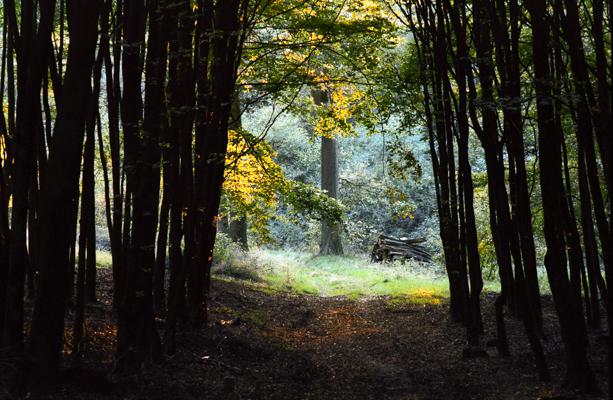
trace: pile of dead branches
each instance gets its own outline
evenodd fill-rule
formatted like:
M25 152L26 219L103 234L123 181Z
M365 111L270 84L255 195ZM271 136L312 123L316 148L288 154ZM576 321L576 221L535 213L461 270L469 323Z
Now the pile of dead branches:
M427 240L424 238L411 239L405 238L398 238L382 234L378 238L373 247L371 254L371 262L377 262L392 261L398 259L403 260L407 260L411 259L422 262L432 262L432 257L425 247L421 244Z

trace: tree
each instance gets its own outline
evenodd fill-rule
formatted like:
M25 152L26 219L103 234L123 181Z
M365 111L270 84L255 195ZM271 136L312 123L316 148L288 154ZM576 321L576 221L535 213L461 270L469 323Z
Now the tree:
M334 199L338 199L339 193L339 175L338 144L336 138L323 135L321 139L321 189L326 192L328 196ZM341 228L340 224L322 219L321 231L320 252L321 255L343 255L343 250L341 236ZM326 105L330 101L328 90L322 89L313 91L313 99L316 106Z
M586 354L586 341L584 322L580 306L571 292L571 288L566 271L567 259L565 238L562 234L566 227L568 205L564 196L561 168L561 149L562 133L555 123L552 94L550 89L551 73L547 58L534 56L534 66L536 85L539 135L541 188L543 200L545 224L544 228L547 245L547 252L545 263L560 322L560 328L567 354L567 383L574 386L581 386L591 390L595 385L593 373L590 369ZM532 33L533 55L547 54L550 35L550 29L546 21L546 1L535 1L528 5L533 27Z
M40 219L40 249L41 269L28 346L28 353L35 361L32 379L44 382L59 372L66 302L66 289L70 240L75 222L70 221L70 205L77 201L79 170L88 105L91 94L91 77L97 40L98 22L101 5L99 1L85 3L69 1L67 5L67 18L71 40L69 45L66 71L58 104L58 108L52 141L49 150L49 158L41 186ZM61 203L68 207L57 207Z

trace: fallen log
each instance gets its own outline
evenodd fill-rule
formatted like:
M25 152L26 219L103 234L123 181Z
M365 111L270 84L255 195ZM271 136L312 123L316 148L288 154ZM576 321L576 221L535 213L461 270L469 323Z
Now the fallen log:
M379 262L392 261L396 259L406 260L411 259L421 262L432 263L432 257L426 248L422 244L427 240L424 238L411 239L405 238L398 238L387 235L381 234L378 238L373 247L371 254L371 262Z

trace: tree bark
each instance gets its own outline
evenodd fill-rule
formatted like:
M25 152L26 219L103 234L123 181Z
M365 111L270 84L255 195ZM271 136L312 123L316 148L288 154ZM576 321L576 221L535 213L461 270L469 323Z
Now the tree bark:
M155 261L155 244L158 215L160 184L160 168L161 154L159 144L164 85L166 73L166 57L163 34L162 2L149 1L146 10L143 3L133 2L126 9L126 23L135 25L125 30L125 36L131 45L140 47L145 38L144 29L146 14L149 18L145 82L144 118L141 125L141 107L124 105L124 128L128 163L127 186L132 195L130 242L126 244L128 258L126 263L125 290L119 316L116 373L138 369L143 363L158 362L161 358L161 342L155 326L153 304L153 272ZM142 55L135 51L124 49L124 101L142 102L140 91L140 62Z
M328 196L334 199L338 199L339 194L338 147L338 143L336 138L321 137L321 189L325 191ZM343 250L341 235L341 223L324 220L322 220L321 232L320 255L343 255Z
M201 102L203 99L199 97L197 105L198 110L205 110L204 121L196 131L195 165L196 175L196 197L195 255L192 266L193 285L191 289L193 295L190 304L190 318L193 326L200 326L206 319L206 294L210 285L210 269L213 259L213 249L215 242L220 201L223 183L228 139L228 129L231 107L244 40L243 24L246 23L246 14L249 1L229 0L215 2L212 12L214 19L211 26L215 29L211 44L212 57L210 71L209 101Z
M41 205L40 209L41 239L40 243L41 259L40 281L32 319L32 325L29 340L28 353L34 361L33 370L29 377L31 382L41 384L55 378L60 366L61 349L64 330L64 314L66 302L66 279L71 233L76 222L70 221L69 207L78 200L78 185L80 161L82 152L85 123L91 90L90 84L97 36L100 1L81 2L69 0L67 7L70 41L66 71L62 92L58 101L58 108L53 139L50 147L47 171L41 185Z
M587 359L586 350L587 340L583 330L576 328L582 319L582 313L571 292L571 286L566 272L567 264L566 245L563 233L565 229L565 210L567 205L564 193L561 170L561 151L562 135L555 123L554 100L551 91L552 75L548 64L549 44L551 35L548 23L546 0L535 0L527 4L532 24L532 35L536 94L538 99L537 108L538 137L540 152L539 164L540 168L540 179L544 217L544 230L547 247L545 263L560 324L560 328L566 352L567 370L566 383L572 386L583 387L592 391L595 387L595 378Z
M34 164L34 144L37 127L35 115L40 109L40 89L48 58L48 41L51 34L53 19L54 1L47 2L42 5L39 24L35 26L34 14L35 10L34 1L28 0L21 3L21 31L17 43L17 106L14 145L14 164L12 170L12 185L13 206L11 214L11 227L9 243L9 261L7 277L7 290L4 327L2 346L20 352L23 348L23 301L25 276L28 263L28 256L26 246L26 233L28 206L28 192ZM13 19L15 12L14 1L6 1L6 7L10 9ZM16 26L13 31L16 36Z

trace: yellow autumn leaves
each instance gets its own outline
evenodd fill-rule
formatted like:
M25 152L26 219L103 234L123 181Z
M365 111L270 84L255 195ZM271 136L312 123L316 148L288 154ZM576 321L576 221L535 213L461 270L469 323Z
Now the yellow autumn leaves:
M226 206L230 208L237 214L247 214L256 220L252 224L262 239L266 239L268 234L266 226L266 222L273 214L278 201L278 190L285 180L281 167L273 161L275 153L269 144L262 140L258 140L247 132L230 130L228 148L226 159L226 167L224 187L224 199Z

